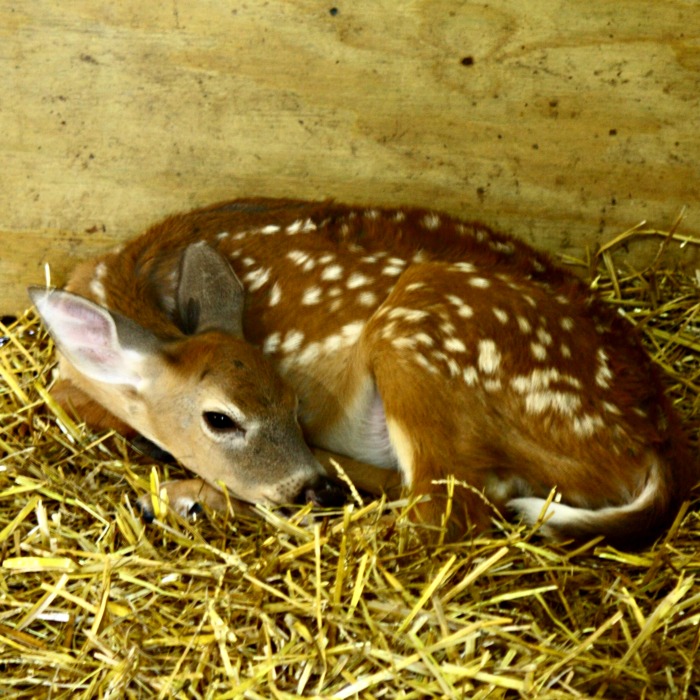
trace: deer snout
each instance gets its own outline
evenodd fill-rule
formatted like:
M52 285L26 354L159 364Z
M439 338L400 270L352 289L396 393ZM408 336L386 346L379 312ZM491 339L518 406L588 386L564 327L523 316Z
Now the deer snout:
M325 476L318 476L311 482L302 489L297 498L297 503L301 505L303 504L310 503L316 507L327 508L341 507L346 501L346 491L339 485Z

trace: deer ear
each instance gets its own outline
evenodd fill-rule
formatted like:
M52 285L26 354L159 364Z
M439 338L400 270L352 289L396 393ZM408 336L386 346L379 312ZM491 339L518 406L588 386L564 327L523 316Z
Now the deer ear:
M72 293L30 286L29 294L63 357L81 373L90 378L105 383L130 385L138 389L145 379L144 372L146 360L156 352L159 344L155 336L127 318L111 312L88 300Z
M182 257L177 297L177 309L182 330L189 335L212 330L222 331L239 338L243 337L242 320L245 297L243 286L226 259L213 248L204 241L189 245Z

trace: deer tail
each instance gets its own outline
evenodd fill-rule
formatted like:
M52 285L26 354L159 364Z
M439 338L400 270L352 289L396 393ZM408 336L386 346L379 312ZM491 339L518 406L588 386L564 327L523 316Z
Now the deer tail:
M508 502L508 507L516 512L529 524L543 522L540 531L544 536L559 540L584 541L603 534L606 542L616 547L627 549L638 549L651 543L670 522L683 499L689 497L688 491L678 493L673 478L669 479L669 467L657 453L652 453L645 483L627 503L595 509L573 506L533 497L516 498Z

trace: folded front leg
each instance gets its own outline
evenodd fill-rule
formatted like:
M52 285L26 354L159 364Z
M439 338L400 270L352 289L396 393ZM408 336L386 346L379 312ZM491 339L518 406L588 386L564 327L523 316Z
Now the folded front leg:
M162 484L161 489L166 491L168 506L183 517L189 517L202 511L204 505L214 511L225 511L229 502L236 508L249 510L252 506L232 497L228 498L222 491L200 479L171 480ZM149 492L139 498L137 503L144 519L148 524L155 519L155 511L153 501L154 495ZM160 494L155 498L161 498Z

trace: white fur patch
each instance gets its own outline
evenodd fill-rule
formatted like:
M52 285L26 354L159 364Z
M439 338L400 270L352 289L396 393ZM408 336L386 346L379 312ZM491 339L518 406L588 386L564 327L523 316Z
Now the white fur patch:
M321 279L327 281L336 281L341 279L343 274L343 266L336 264L327 266L321 274Z
M280 287L279 282L275 282L270 292L269 302L269 306L274 306L278 304L281 299L282 292Z
M478 358L477 363L480 370L486 374L494 374L500 368L501 356L494 341L489 339L485 339L478 342Z
M306 289L302 295L301 304L304 305L314 305L319 303L321 299L322 291L320 287L315 286Z
M621 506L611 506L598 509L581 508L555 502L550 503L545 514L544 511L546 501L541 498L530 497L516 498L508 501L508 507L517 512L527 524L532 525L541 520L545 521L540 530L544 536L556 538L560 531L569 527L589 532L591 536L605 530L605 520L612 518L616 519L629 513L633 513L644 509L654 502L659 490L658 465L653 465L647 483L640 493L630 502Z

